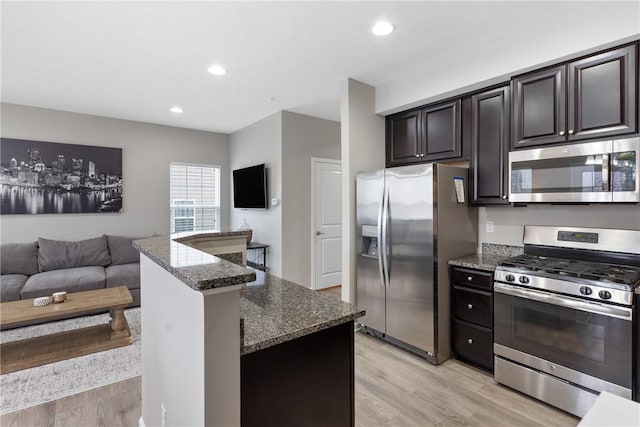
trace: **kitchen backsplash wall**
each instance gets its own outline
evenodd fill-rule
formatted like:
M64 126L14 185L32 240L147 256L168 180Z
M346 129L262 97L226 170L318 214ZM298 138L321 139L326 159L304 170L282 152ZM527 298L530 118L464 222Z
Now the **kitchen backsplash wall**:
M640 229L640 205L555 205L543 204L524 207L489 207L479 208L478 223L478 248L481 248L483 243L487 243L522 246L522 240L524 225L574 226L623 229ZM487 232L487 222L493 222L493 232Z

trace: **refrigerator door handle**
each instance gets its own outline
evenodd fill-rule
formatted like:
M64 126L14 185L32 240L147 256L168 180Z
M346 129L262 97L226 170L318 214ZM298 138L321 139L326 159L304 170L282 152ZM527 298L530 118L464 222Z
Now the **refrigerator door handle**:
M388 188L385 186L383 197L382 228L381 234L382 234L381 248L379 250L383 257L382 261L383 263L384 285L389 288L390 285L390 276L388 258L388 243L387 239L388 235L388 225L389 203L389 197Z
M378 225L377 229L378 259L378 263L380 282L382 284L382 288L386 286L385 280L384 267L384 263L383 259L384 255L384 247L382 238L383 234L383 229L382 231L383 224L384 198L384 189L383 192L383 197L380 203L378 214Z

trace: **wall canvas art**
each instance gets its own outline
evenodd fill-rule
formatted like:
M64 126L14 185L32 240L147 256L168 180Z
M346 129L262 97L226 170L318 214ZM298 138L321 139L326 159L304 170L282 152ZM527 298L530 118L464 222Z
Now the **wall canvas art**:
M0 138L0 165L2 172L0 179L1 190L0 207L0 214L97 213L122 212L122 149L116 148Z

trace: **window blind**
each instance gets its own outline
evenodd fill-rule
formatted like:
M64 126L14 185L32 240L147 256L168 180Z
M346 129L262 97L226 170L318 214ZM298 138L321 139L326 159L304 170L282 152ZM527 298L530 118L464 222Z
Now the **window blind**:
M219 230L220 198L220 167L209 165L201 165L178 163L170 163L170 211L171 215L170 232L213 230Z

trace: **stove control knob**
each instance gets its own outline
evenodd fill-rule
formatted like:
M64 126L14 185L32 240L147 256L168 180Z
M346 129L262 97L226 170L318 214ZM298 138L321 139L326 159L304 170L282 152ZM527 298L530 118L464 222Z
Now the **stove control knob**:
M581 286L579 290L582 295L591 295L592 293L592 289L586 286Z
M510 282L514 282L515 280L515 279L514 275L508 274L508 276L507 274L505 278L506 280L506 281Z
M524 276L520 276L519 278L519 282L523 284L528 284L530 280L529 279L528 277Z
M612 296L610 292L608 291L603 290L599 292L599 297L603 299L611 299Z

